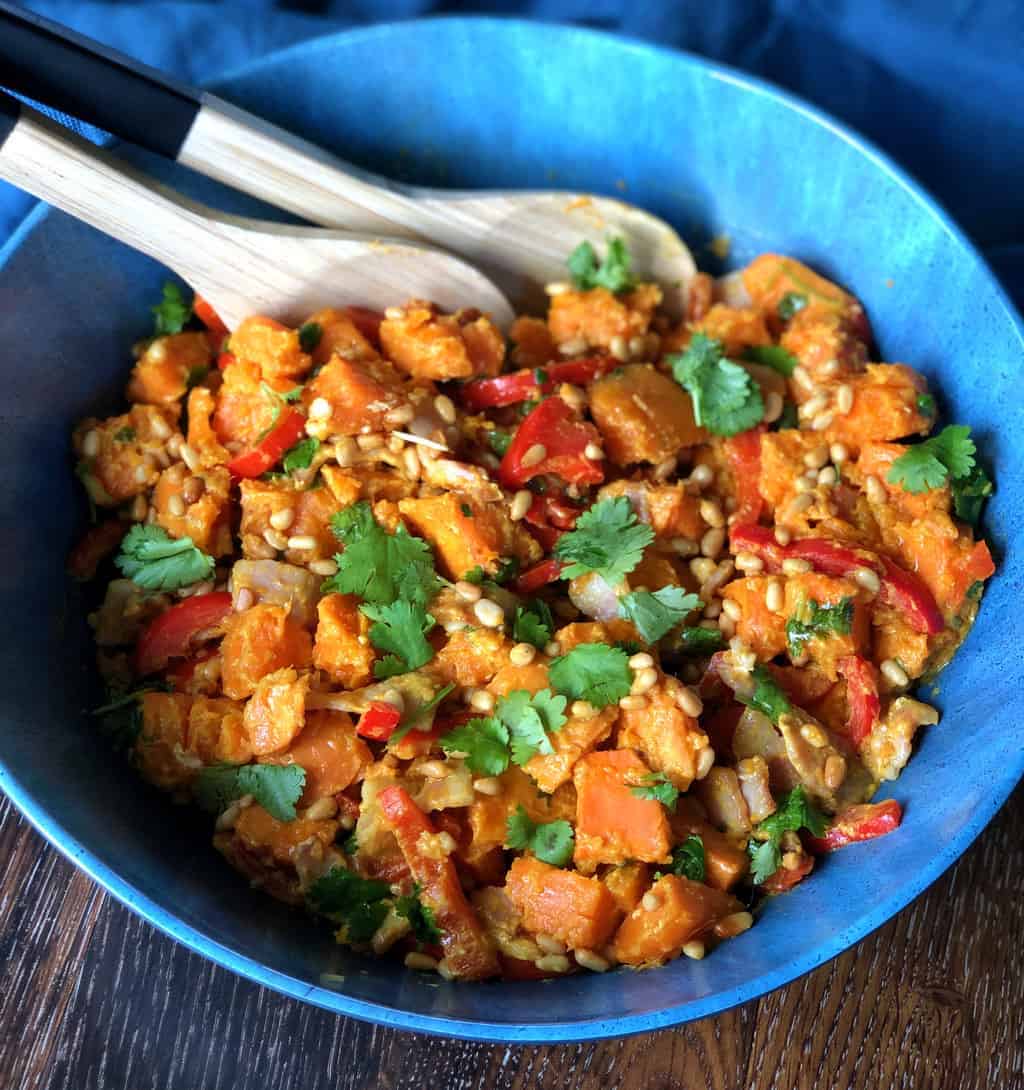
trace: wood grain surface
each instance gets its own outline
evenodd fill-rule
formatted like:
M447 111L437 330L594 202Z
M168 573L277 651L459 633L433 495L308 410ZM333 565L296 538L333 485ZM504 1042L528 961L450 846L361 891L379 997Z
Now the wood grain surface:
M389 1031L344 1019L280 996L212 965L164 937L113 900L42 841L4 800L0 805L0 856L6 863L0 897L0 1086L5 1090L320 1090L683 1090L1024 1090L1024 786L963 859L908 909L853 950L784 989L723 1015L673 1030L621 1040L547 1047L482 1045Z

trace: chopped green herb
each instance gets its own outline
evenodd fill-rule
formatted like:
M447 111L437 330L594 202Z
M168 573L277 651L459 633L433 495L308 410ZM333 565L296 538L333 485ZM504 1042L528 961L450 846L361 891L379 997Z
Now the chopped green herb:
M794 355L780 346L774 345L759 345L748 347L744 353L746 359L769 367L787 378L792 375L798 361Z
M737 694L739 700L765 715L777 726L780 716L792 712L792 707L788 699L771 674L763 664L758 664L751 673L756 685L753 692L748 698Z
M713 629L697 626L683 629L679 634L678 651L684 655L709 656L724 648L725 641L720 629Z
M398 916L409 920L413 935L419 945L431 945L439 943L442 937L433 910L420 900L420 887L417 882L411 894L400 896L394 902L395 911Z
M780 318L784 321L789 321L801 310L808 304L808 298L806 294L794 292L789 292L782 296L777 308L777 312Z
M455 689L454 683L448 683L435 693L431 699L418 708L413 710L405 720L391 735L388 740L388 746L395 745L400 741L442 703L445 698Z
M549 666L549 679L556 690L564 694L571 700L584 700L599 708L615 703L629 693L633 681L626 651L601 643L579 644L565 655L555 658Z
M114 563L123 574L145 590L171 591L208 579L214 569L214 560L197 548L190 537L172 538L160 526L136 524L126 534Z
M349 941L359 943L368 942L386 918L388 911L386 900L390 895L389 883L374 879L367 879L342 866L334 866L311 885L306 897L314 909L331 918L344 927Z
M694 333L684 353L668 356L674 378L691 395L696 423L717 435L732 436L756 426L764 416L764 403L758 386L743 367L725 357L723 343L700 333Z
M497 717L482 717L472 719L444 735L440 740L441 747L447 753L464 753L466 764L472 772L485 776L498 776L509 767L509 730Z
M781 841L785 832L796 832L805 827L814 836L824 836L827 822L824 815L810 802L802 785L797 785L782 798L775 812L758 825L756 831L759 837L766 837L763 843L754 838L749 842L748 851L751 856L753 881L762 885L781 865Z
M915 494L942 486L948 478L953 480L969 477L975 466L976 447L970 436L970 427L951 424L934 436L909 448L904 454L893 462L887 477L889 483L902 485L905 490Z
M623 617L633 622L642 638L649 644L655 643L680 623L691 612L702 605L698 595L686 592L682 587L668 586L654 592L642 591L632 592L622 597L619 604L620 612Z
M642 784L631 788L631 794L639 798L659 802L671 811L675 811L680 792L664 774L659 772L646 775Z
M494 454L502 459L511 444L513 437L512 433L496 428L486 433L487 442Z
M322 326L316 322L306 322L298 329L298 337L301 350L306 353L312 353L321 341L323 331Z
M798 410L794 402L787 400L784 403L782 412L775 424L776 430L793 429L799 426Z
M534 382L539 386L545 385L549 380L549 374L542 368L536 367L533 372Z
M852 597L846 597L837 603L823 605L812 599L808 600L804 613L806 621L796 616L790 618L786 625L786 633L790 656L797 657L802 654L810 640L827 637L831 634L847 635L851 632L854 609Z
M410 672L424 665L432 659L435 652L425 637L435 626L435 619L418 603L401 599L388 604L362 604L361 611L374 622L369 631L369 637L375 648L388 654L374 664L374 675L381 679Z
M133 442L136 438L136 430L128 425L117 430L114 434L115 441L124 443Z
M340 842L340 846L343 852L350 857L355 855L359 849L358 836L354 829Z
M565 710L567 702L565 696L552 693L548 688L531 695L527 690L514 690L499 700L496 710L496 716L508 730L512 762L521 765L526 763L537 753L550 754L554 751L548 735L558 732L567 721Z
M190 368L187 374L185 384L187 390L191 390L205 379L209 373L210 369L208 365L198 365Z
M993 483L981 465L976 465L967 476L955 479L951 483L951 493L956 517L972 525L977 525L985 500L993 492Z
M640 563L645 549L654 539L654 533L648 525L639 523L628 497L620 496L601 500L580 515L576 522L574 529L563 534L553 549L555 557L567 565L561 575L570 580L594 571L611 586L616 586Z
M506 846L513 850L533 852L537 859L554 866L565 867L571 860L574 848L574 831L569 821L562 820L546 823L534 823L524 807L520 804L507 821Z
M472 506L466 503L460 503L460 510L463 516L467 518L471 518L474 517L474 512Z
M513 638L518 642L528 643L541 650L550 642L554 629L554 621L549 606L542 600L536 599L527 603L526 607L517 607L513 627Z
M234 766L224 764L202 768L193 782L193 792L199 807L214 813L222 813L232 801L249 794L277 820L285 822L296 820L296 804L302 794L306 778L305 769L295 764L286 765L256 764Z
M161 302L150 309L154 315L155 335L160 336L180 333L192 317L192 302L186 302L180 286L172 282L167 282L163 285Z
M935 415L937 410L935 399L931 394L924 393L919 395L916 400L917 411L922 415L931 417Z
M631 258L624 240L620 237L609 239L605 259L599 262L593 246L588 240L580 243L572 253L567 262L569 272L576 289L589 290L602 287L613 293L621 293L629 290L635 285L631 270Z
M672 851L671 872L677 875L698 882L704 882L706 871L706 860L704 844L700 835L692 834Z
M321 445L321 441L317 438L311 436L301 440L288 450L283 457L282 464L285 473L292 473L298 470L308 469Z

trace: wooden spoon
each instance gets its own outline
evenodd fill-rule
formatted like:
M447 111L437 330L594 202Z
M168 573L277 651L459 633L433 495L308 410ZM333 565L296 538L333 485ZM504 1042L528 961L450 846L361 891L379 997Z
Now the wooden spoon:
M209 94L180 83L59 25L0 0L0 66L6 86L315 223L357 231L419 240L439 245L486 271L520 309L541 309L545 284L566 279L565 258L585 238L600 248L609 236L623 235L629 244L636 276L664 286L666 310L678 317L684 315L688 286L696 271L691 254L676 232L660 218L616 199L569 192L460 192L403 186L361 171L307 142Z
M406 241L376 240L339 231L287 226L221 215L186 199L0 91L0 177L163 263L184 279L211 304L230 329L257 312L295 326L319 308L344 302L381 309L413 297L432 300L448 311L470 305L490 314L496 323L506 327L515 316L504 295L481 272L451 254Z

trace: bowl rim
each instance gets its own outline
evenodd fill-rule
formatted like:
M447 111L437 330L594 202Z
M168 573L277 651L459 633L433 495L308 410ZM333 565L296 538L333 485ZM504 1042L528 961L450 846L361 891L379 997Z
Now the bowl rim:
M218 942L126 881L60 825L0 759L0 788L39 834L127 908L187 948L260 985L332 1012L392 1028L492 1043L544 1044L618 1037L662 1029L718 1014L786 985L842 953L890 920L943 874L978 837L1024 775L1024 749L1016 764L1007 765L955 837L943 844L926 866L913 873L889 898L875 904L835 936L782 965L727 990L646 1013L580 1021L571 1020L529 1025L423 1015L346 996L341 992L292 977ZM422 26L440 23L466 27L511 27L529 33L559 34L565 38L595 38L631 53L655 54L789 109L830 132L873 164L918 203L981 268L1024 350L1024 321L984 257L939 201L907 171L874 144L800 96L723 63L683 50L670 49L608 32L570 24L488 16L439 16L391 22L333 32L294 44L228 70L209 83L213 90L296 56L330 50L339 39L364 43L399 32L416 34ZM51 213L49 206L37 202L16 227L0 251L0 276L17 250Z

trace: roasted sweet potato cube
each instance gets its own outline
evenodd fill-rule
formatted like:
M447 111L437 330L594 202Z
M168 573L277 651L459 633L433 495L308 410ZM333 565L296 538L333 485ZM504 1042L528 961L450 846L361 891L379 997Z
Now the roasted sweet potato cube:
M507 875L505 892L521 914L525 928L535 934L552 935L572 949L599 949L607 942L620 916L614 897L600 880L546 864L532 857L522 856L514 861Z
M581 339L590 347L610 347L614 338L621 337L628 341L634 337L647 334L653 314L662 299L661 289L655 284L640 284L635 290L621 296L614 295L604 287L585 291L567 291L552 297L548 318L548 327L556 344Z
M309 686L309 675L300 676L292 668L283 668L265 676L258 681L252 696L245 706L244 724L253 753L260 756L281 751L289 746L304 724L306 692Z
M268 379L275 378L299 379L312 367L312 359L301 348L298 332L268 318L256 316L244 319L230 336L230 350L237 358L250 361L258 365L263 376Z
M650 768L632 750L620 749L590 753L576 764L573 774L577 795L577 813L574 864L582 873L591 873L602 863L622 863L628 860L667 863L670 857L670 828L662 803L635 795L632 788L644 786L651 774Z
M288 748L283 752L260 758L263 762L283 765L296 764L305 770L306 778L300 805L307 806L319 799L339 794L361 778L364 771L372 762L373 758L368 746L356 733L356 727L349 715L331 710L316 710L308 713L301 731Z
M638 709L621 709L616 745L637 750L653 770L663 773L679 790L686 790L695 778L699 755L709 742L695 719L685 713L676 701L674 693L680 688L676 679L664 678L648 692L646 705Z
M197 547L215 557L223 556L232 552L233 544L231 535L229 494L231 482L228 470L223 465L200 469L194 474L179 461L163 471L154 488L151 503L156 515L156 522L175 538L189 536ZM174 497L178 497L184 508L182 515L175 514Z
M295 384L290 378L264 377L258 362L237 358L222 371L223 382L216 396L216 407L212 420L213 429L220 442L227 446L234 444L238 449L255 447L274 424L280 411L280 403L268 390L282 392L292 389Z
M323 399L330 406L330 416L317 418L316 423L323 429L323 435L350 436L366 431L379 431L385 429L385 419L391 411L408 403L401 374L391 363L376 357L368 357L358 360L335 354L303 389L302 402L307 412L316 399Z
M570 714L567 722L560 730L550 736L553 752L549 754L536 753L523 767L543 791L551 793L568 783L579 760L608 738L618 714L618 707L614 705L603 709L597 715L590 717Z
M710 930L718 920L742 910L742 904L729 894L676 875L664 875L651 889L649 898L644 898L623 922L616 933L613 944L614 957L620 962L637 967L658 965L679 955L685 944Z
M212 425L212 419L216 405L213 393L204 386L197 386L189 392L187 403L188 428L187 441L203 467L209 468L218 465L226 465L231 459L231 455L221 443Z
M787 621L806 622L811 618L815 602L819 607L838 606L849 598L852 608L848 632L839 631L839 624L802 642L803 649L810 657L816 668L833 681L837 676L836 666L839 660L849 655L863 655L868 648L870 636L870 607L864 591L852 580L828 576L814 571L787 578L785 588L785 613Z
M186 748L189 712L192 701L191 697L177 693L147 692L141 696L142 725L134 744L133 755L142 776L160 789L169 790L190 782L196 771L194 767L182 759Z
M380 327L380 335L384 353L400 370L418 379L445 380L496 375L500 371L504 357L504 340L488 318L466 314L448 315L440 314L431 304L412 299L403 309L401 317L385 318Z
M201 379L210 366L212 355L207 335L203 332L184 332L154 339L134 366L126 394L130 401L154 404L169 404L180 400L192 384Z
M628 915L638 904L651 882L651 869L647 864L638 862L629 862L611 868L602 876L602 880L613 896L619 909L623 915Z
M650 364L630 364L599 379L589 387L591 413L604 439L607 456L617 465L628 465L640 462L658 463L687 447L705 441L708 434L695 424L691 397L671 378L654 369Z
M228 699L197 696L191 706L188 719L188 750L196 755L204 764L211 765L220 763L239 764L248 763L252 758L252 752L243 723L243 706L241 702Z
M918 403L918 397L928 389L923 376L904 364L868 364L864 373L849 376L845 381L853 390L853 405L848 413L834 415L832 424L822 434L827 442L842 441L855 453L867 441L886 441L927 434L932 424L932 417L921 412Z
M734 359L740 357L746 347L771 344L771 337L761 313L755 308L739 308L719 303L713 305L705 316L693 325L693 329L722 342L727 355Z
M504 846L507 835L507 821L521 805L534 822L547 822L556 819L549 815L549 799L541 794L534 782L526 773L516 766L511 766L498 778L502 789L495 795L477 794L468 809L469 825L471 836L467 857L470 862L476 862L495 848Z
M312 662L336 683L347 689L357 689L373 680L373 666L377 656L369 638L370 620L359 609L359 600L355 595L328 594L318 602L318 620Z
M778 581L778 577L760 576L750 576L730 582L722 590L722 597L735 603L740 609L740 616L736 622L736 633L755 653L761 662L769 661L786 650L786 617L769 609L766 603L767 592L771 584Z
M160 472L159 459L166 460L165 445L175 432L181 408L176 404L159 406L136 404L127 413L104 420L86 419L75 429L72 439L75 452L81 460L76 470L95 505L107 507L116 506L148 490L156 481Z
M233 614L226 621L226 631L221 646L222 662L222 682L225 694L234 699L244 699L252 694L258 682L265 676L285 667L308 668L312 658L312 641L308 632L282 607L269 604L260 604Z
M507 660L508 652L513 645L502 633L494 629L473 628L453 632L427 668L434 677L443 684L452 683L460 686L475 687L486 685Z
M349 314L344 311L331 308L324 308L311 315L304 324L317 325L320 329L320 336L311 353L313 364L322 367L336 354L353 361L376 359L379 355L356 325Z
M516 368L525 369L540 367L558 358L557 348L546 323L541 319L523 316L514 321L509 332L510 339L513 343L512 360Z

